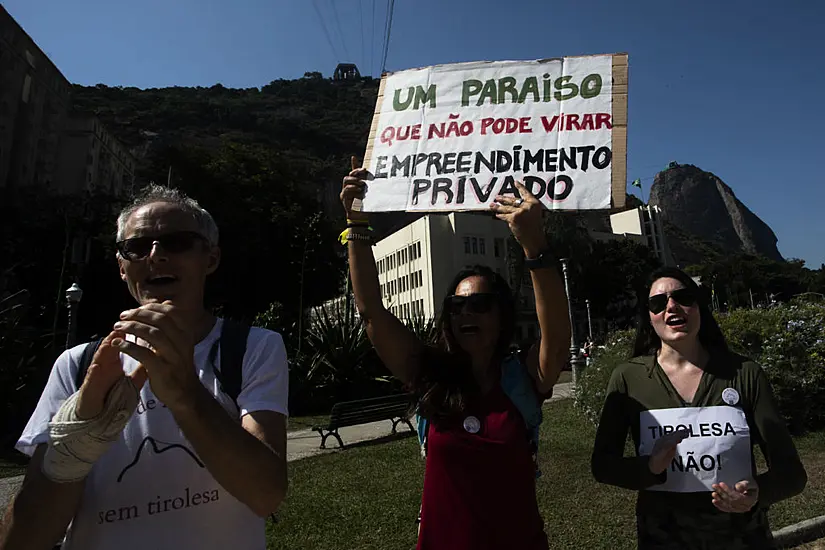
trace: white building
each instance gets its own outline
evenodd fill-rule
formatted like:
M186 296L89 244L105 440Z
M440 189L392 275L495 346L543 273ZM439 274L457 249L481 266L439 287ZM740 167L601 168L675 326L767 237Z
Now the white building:
M510 234L507 224L489 215L462 213L452 213L444 215L427 215L379 241L373 249L376 261L384 304L394 314L401 319L415 317L436 318L440 312L442 300L447 295L450 282L461 269L477 264L487 266L503 276L513 286L506 261L507 251L507 240ZM518 324L516 337L538 335L531 290L523 288L522 310L528 312Z
M597 232L590 232L593 239L602 240L621 238L627 238L648 246L656 255L663 264L667 266L675 265L673 258L667 243L662 224L662 211L656 206L647 205L610 215L610 221L612 234Z

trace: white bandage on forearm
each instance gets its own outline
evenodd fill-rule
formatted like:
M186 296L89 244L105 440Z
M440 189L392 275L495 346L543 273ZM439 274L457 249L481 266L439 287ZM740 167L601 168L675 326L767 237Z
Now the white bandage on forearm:
M86 477L96 461L104 454L112 442L118 437L136 409L139 397L136 389L127 377L122 377L112 388L106 398L103 410L94 418L82 421L77 417L76 408L79 392L75 393L66 400L49 424L49 443L42 466L43 473L52 481L62 483L78 481Z

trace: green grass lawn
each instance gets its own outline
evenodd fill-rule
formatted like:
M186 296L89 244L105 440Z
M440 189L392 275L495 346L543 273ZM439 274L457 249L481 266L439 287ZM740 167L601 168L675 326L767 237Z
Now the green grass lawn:
M378 445L355 447L339 452L290 463L290 493L281 511L278 524L268 526L269 549L311 548L315 550L334 549L414 549L416 538L415 519L418 511L424 466L415 439L411 437ZM594 483L590 473L589 459L595 429L574 411L571 400L548 403L542 433L542 467L544 474L538 485L538 499L552 548L621 550L635 548L634 493ZM808 487L802 495L776 505L771 512L772 525L775 529L825 513L825 434L819 433L796 439L809 475Z

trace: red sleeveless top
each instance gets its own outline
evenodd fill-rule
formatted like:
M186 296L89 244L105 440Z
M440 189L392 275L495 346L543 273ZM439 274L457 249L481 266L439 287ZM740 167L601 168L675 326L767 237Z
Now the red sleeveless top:
M418 550L496 550L500 549L547 550L548 544L537 504L535 490L535 469L526 434L525 421L501 388L497 387L474 403L470 404L464 418L430 424L429 429Z

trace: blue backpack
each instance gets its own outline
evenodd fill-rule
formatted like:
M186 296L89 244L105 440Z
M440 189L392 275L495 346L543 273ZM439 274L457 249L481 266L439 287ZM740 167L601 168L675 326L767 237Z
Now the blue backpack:
M533 380L521 361L516 354L511 354L502 361L501 385L504 392L514 405L523 418L526 426L528 440L533 457L537 478L541 476L541 471L538 464L539 428L543 420L541 399L537 396ZM422 457L426 457L427 435L430 421L416 414L418 425L418 436Z

